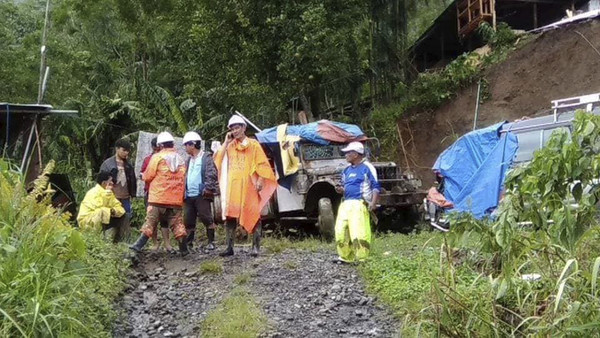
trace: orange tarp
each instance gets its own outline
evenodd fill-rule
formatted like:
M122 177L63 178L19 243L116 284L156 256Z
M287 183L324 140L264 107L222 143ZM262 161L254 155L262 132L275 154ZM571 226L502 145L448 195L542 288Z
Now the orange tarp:
M253 233L256 225L260 218L261 211L273 194L277 186L275 175L260 144L254 139L246 138L241 142L235 140L230 143L226 150L222 147L217 152L214 159L219 173L219 180L221 188L221 198L223 202L223 217L238 218L240 223L249 233ZM264 179L263 188L259 193L256 189L255 184L260 176Z

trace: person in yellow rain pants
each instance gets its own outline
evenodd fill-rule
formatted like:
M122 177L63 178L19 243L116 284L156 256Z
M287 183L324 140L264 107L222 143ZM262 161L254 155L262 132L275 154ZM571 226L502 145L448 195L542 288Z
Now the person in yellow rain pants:
M351 164L344 171L342 177L343 187L337 187L337 191L344 194L344 199L338 210L335 228L336 247L339 261L349 263L364 260L369 254L371 246L371 231L369 211L375 210L378 202L380 186L377 180L377 175L375 169L364 157L364 146L359 142L353 142L341 150L345 153L346 160Z
M114 182L110 173L106 172L101 172L97 175L96 186L87 192L81 204L77 218L78 223L80 228L85 229L95 229L105 231L111 228L111 224L116 224L118 220L126 213L120 201L115 196L112 190Z

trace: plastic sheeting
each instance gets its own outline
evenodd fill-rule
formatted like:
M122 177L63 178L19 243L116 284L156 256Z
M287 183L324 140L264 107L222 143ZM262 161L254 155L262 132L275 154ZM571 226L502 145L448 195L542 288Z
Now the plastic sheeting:
M285 134L289 136L299 136L301 142L313 143L323 145L328 145L332 143L348 143L354 141L361 141L367 139L359 126L326 120L319 121L303 125L287 125ZM289 190L295 179L295 174L286 176L284 170L280 145L277 131L280 126L275 126L264 130L254 135L257 139L267 150L269 155L274 161L278 176L278 184Z
M439 172L445 179L445 189L444 194L447 199L455 204L451 211L469 212L479 219L489 215L498 205L506 173L511 166L518 147L517 136L511 133L499 133L505 121L489 127L471 132L463 136L439 156L433 167L434 171Z
M366 137L360 128L355 125L325 120L311 123L304 125L287 125L286 135L291 135L298 136L304 141L323 145L327 145L331 143L348 143L354 141L366 140ZM273 127L264 130L255 135L258 141L263 144L278 143L277 134L277 127Z

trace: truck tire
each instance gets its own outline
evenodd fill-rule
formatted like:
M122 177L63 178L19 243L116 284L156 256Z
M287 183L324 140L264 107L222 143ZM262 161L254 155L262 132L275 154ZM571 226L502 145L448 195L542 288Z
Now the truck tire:
M319 231L321 235L325 240L329 242L333 240L335 236L335 218L332 205L330 198L321 198L318 203L318 213L319 211L318 220L318 225Z

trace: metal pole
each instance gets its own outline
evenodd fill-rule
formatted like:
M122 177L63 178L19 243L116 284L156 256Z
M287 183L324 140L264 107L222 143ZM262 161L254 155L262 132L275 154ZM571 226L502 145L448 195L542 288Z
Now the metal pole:
M25 169L26 161L29 156L28 155L30 146L31 146L32 139L34 132L35 120L34 123L32 125L28 140L25 151L22 161L20 169L21 174L25 174L23 170Z
M236 114L241 117L251 126L257 131L260 132L263 130L259 128L254 124L247 118L242 114L236 110L235 113Z
M39 81L38 94L37 103L40 104L42 100L43 96L43 84L46 71L46 65L45 67L46 59L46 39L48 22L49 12L49 8L50 0L46 1L45 17L40 53L41 53L40 68L40 74Z
M475 130L476 129L478 117L479 107L480 98L481 84L481 80L479 80L478 85L477 96L476 101L475 116L474 114L473 130Z

